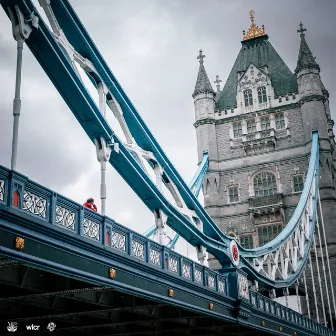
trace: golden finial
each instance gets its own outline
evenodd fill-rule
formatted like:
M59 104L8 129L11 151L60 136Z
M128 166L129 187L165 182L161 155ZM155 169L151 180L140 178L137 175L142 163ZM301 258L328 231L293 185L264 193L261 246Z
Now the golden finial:
M249 13L250 15L251 25L248 31L247 32L243 31L243 40L246 40L265 35L265 28L263 24L261 29L254 23L254 16L255 12L254 10L250 10Z
M253 26L254 24L254 14L255 14L254 10L250 10L249 12L251 21L252 23Z

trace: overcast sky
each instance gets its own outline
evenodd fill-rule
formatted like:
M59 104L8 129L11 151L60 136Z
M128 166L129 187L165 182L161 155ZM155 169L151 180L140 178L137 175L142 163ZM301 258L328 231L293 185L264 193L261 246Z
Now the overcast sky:
M263 23L272 44L292 71L296 65L300 38L296 31L301 20L307 29L307 41L321 68L322 79L331 96L331 108L334 116L336 100L335 68L336 50L336 0L285 0L281 1L267 0L125 0L72 0L72 4L100 51L126 92L170 159L188 184L197 167L196 142L192 93L194 88L199 64L197 60L198 51L201 47L206 55L205 67L211 82L215 80L216 73L225 82L241 46L242 30L247 30L250 24L248 10L255 9L255 21L260 27ZM96 159L94 147L64 102L27 47L24 50L19 150L17 169L30 178L80 203L89 197L94 197L99 207L100 167ZM1 143L0 164L10 167L12 131L12 102L13 98L16 60L16 44L11 34L11 23L0 8L0 137ZM121 223L139 232L145 232L154 222L153 216L110 165L107 171L107 214Z

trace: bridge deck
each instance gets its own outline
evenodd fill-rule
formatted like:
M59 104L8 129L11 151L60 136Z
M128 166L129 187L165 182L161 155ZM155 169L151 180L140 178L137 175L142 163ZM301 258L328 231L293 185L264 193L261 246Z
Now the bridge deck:
M228 269L221 273L214 272L116 223L111 219L92 212L19 174L0 166L0 255L2 259L0 266L0 323L19 317L29 320L36 317L56 323L61 336L79 332L97 335L164 335L168 334L217 335L257 335L261 334L282 335L336 335L333 331L257 293L245 291L240 278L243 274L236 268Z
M40 325L40 329L50 334L46 328L47 324L52 321L56 324L56 334L67 335L235 335L239 332L244 332L244 335L262 335L259 331L227 321L198 313L169 304L164 304L151 300L120 292L105 286L101 286L29 267L14 261L3 259L0 262L1 271L0 276L0 322L5 330L6 320L18 322L18 330L16 334L31 334L24 326L33 324Z

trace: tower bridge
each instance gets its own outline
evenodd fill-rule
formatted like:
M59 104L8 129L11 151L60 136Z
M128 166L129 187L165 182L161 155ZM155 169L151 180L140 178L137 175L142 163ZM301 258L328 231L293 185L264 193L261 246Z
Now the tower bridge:
M1 5L12 24L13 36L17 43L17 62L11 167L0 166L0 322L3 326L2 333L14 331L20 334L29 333L24 324L38 323L45 329L51 319L56 325L55 333L62 335L78 334L107 335L237 335L334 335L335 301L333 278L334 258L332 225L335 221L335 146L328 100L329 95L321 80L320 69L307 44L303 24L298 31L301 39L297 66L293 74L270 43L264 27L259 28L254 22L254 12L250 10L251 26L243 35L242 47L222 91L217 75L215 92L205 70L203 50L199 51L199 70L193 95L199 164L198 170L189 185L185 183L166 155L117 80L97 48L68 0L40 0L38 9L31 0L0 0ZM101 208L98 214L33 181L16 170L19 134L21 70L24 44L28 46L96 148L97 158L101 168ZM153 213L155 225L142 235L106 216L106 164L111 164ZM180 236L197 249L197 262L175 252L174 247ZM96 88L99 96L99 104L94 103L77 68L82 69ZM106 117L111 109L123 132L123 138L117 136ZM201 189L204 196L204 208L197 199ZM167 237L167 226L175 232L172 237ZM46 15L49 27L41 16L42 10ZM157 232L158 242L150 238Z

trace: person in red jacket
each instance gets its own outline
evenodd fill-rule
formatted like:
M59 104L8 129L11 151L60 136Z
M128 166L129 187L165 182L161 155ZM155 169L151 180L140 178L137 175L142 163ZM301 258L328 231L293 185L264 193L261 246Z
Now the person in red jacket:
M89 198L83 205L84 207L88 208L93 211L97 212L97 208L95 204L94 205L94 200L93 198Z

